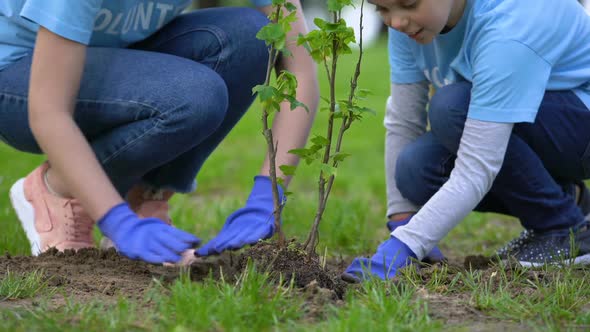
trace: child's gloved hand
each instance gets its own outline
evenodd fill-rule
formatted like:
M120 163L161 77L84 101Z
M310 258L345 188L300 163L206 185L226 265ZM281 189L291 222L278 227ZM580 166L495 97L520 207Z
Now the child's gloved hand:
M439 263L437 262L442 262L446 259L443 254L439 248L436 245L427 256L423 258L422 262L430 264ZM391 233L398 227L408 224L412 217L413 216L409 216L408 218L402 219L398 221L387 221L387 227Z
M265 176L256 176L254 179L254 186L244 207L236 211L228 217L224 226L217 236L204 245L196 251L196 255L203 256L218 254L226 250L236 250L248 245L254 244L260 240L271 238L275 231L274 220L274 207L272 189L272 184L270 178ZM284 191L282 187L278 184L279 198L282 203L285 200Z
M407 266L411 264L411 258L416 259L416 255L410 250L408 246L393 236L388 240L382 243L378 248L376 253L370 258L355 258L351 264L342 275L343 280L350 282L358 282L369 279L372 277L377 277L384 280L390 279L394 277L399 269Z
M136 259L156 264L178 262L181 258L181 253L187 249L197 247L201 240L193 235L173 227L161 220L156 218L149 218L141 219L130 209L127 203L122 203L112 208L109 212L98 221L97 225L104 235L111 239L119 252L130 259Z

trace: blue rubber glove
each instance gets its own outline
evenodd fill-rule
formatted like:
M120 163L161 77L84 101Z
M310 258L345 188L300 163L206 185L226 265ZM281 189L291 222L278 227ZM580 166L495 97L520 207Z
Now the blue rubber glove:
M181 253L187 249L196 247L201 241L193 235L175 228L156 218L149 218L141 219L130 209L127 203L122 203L112 208L108 213L99 220L97 224L102 233L110 239L111 239L119 252L130 259L138 260L142 260L150 263L159 264L167 262L172 263L178 262L181 258Z
M446 259L443 254L439 248L436 245L427 256L423 258L422 262L428 263L429 264L433 264L438 262L442 262ZM398 227L408 224L412 217L411 216L404 219L397 221L387 221L387 228L392 232Z
M227 219L221 231L211 240L196 251L196 255L203 256L218 254L226 250L234 250L239 249L247 245L256 244L259 240L271 238L275 231L274 220L274 207L272 189L272 184L270 178L266 176L256 176L254 179L254 186L244 207L231 214ZM278 184L279 198L281 202L285 202L284 189Z
M408 246L393 236L388 240L382 243L378 248L376 253L370 258L360 257L362 258L355 258L351 264L342 275L343 280L350 282L358 282L369 279L372 277L377 277L384 280L390 279L394 277L399 269L407 266L411 264L411 259L417 258Z

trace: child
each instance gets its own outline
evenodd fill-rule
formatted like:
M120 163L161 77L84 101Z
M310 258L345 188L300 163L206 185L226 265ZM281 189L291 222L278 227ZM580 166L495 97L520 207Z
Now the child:
M269 50L254 36L269 21L261 12L246 8L216 8L181 14L193 2L189 0L130 1L104 0L67 1L16 0L0 4L0 139L21 151L47 154L48 161L11 187L11 200L30 241L34 256L53 246L60 250L93 247L92 230L94 223L124 256L153 263L179 262L183 253L199 244L198 238L171 226L167 202L175 192L189 192L195 189L195 177L204 162L246 111L254 99L252 88L264 81ZM229 218L220 234L200 253L204 255L241 247L271 236L274 230L272 217L273 205L266 161L245 206ZM286 151L304 146L314 114L296 110L282 112L275 117L274 128L279 142L277 164L297 164L297 159ZM303 49L291 47L295 58L284 58L278 66L295 72L301 85L299 99L314 110L318 100L315 67ZM306 32L300 8L291 36ZM270 0L252 0L265 13L271 12Z
M523 265L534 266L546 263L557 263L564 259L582 264L590 263L590 229L585 215L590 212L590 196L582 181L590 176L590 19L576 0L538 0L534 6L520 0L369 0L376 5L385 23L390 27L390 53L392 90L386 113L387 143L388 215L394 229L389 240L382 243L372 258L356 258L343 275L346 280L357 281L373 276L385 279L394 277L398 269L412 263L410 258L421 259L426 257L440 240L472 210L505 213L519 218L526 231L501 252L502 257L513 256ZM428 101L429 83L436 87L436 93ZM570 233L577 250L571 251ZM426 132L426 116L431 130ZM429 102L428 115L424 111Z

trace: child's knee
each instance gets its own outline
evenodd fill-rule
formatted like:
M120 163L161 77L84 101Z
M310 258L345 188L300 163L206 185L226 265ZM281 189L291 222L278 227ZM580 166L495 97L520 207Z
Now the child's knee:
M453 124L452 122L458 117L466 117L469 106L471 91L471 83L467 82L462 82L460 83L451 84L437 90L435 94L432 97L429 104L429 119L431 127L444 128Z
M404 149L398 156L396 163L395 180L398 189L403 197L418 205L422 205L429 199L423 196L424 186L420 184L424 181L420 178L420 170L422 166L413 149Z
M462 133L467 116L470 101L471 87L471 83L466 82L459 83L448 85L438 90L430 100L429 110L428 114L431 131L444 146L452 152L456 152Z

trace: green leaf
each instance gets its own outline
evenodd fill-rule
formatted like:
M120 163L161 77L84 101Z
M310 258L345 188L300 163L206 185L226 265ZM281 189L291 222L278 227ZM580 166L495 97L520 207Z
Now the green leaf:
M289 11L294 11L298 8L295 5L289 2L285 3L284 7Z
M352 155L351 154L342 152L338 152L332 156L333 160L338 163L343 161L344 160L348 157Z
M323 174L325 179L327 180L328 177L337 175L337 168L334 167L330 165L324 164L322 163L320 166L320 170L321 170Z
M283 173L285 175L290 176L295 175L296 168L297 168L296 166L288 165L282 165L278 167Z
M298 36L297 43L298 46L302 46L306 49L308 53L311 53L312 51L309 43L306 39L306 36L300 33Z
M362 113L361 114L365 113L369 113L373 115L377 115L377 112L373 109L366 107L360 107L358 113Z
M319 135L315 135L311 140L311 142L317 145L324 146L328 145L331 142L326 138L324 137Z
M265 26L261 28L257 35L256 34L257 39L265 41L267 45L274 45L276 49L282 49L276 46L284 42L286 38L286 34L281 25L274 23L270 23Z
M281 185L284 189L285 188L284 181L284 179L283 178L277 177L277 184ZM284 195L287 196L288 196L288 194L284 192Z
M344 8L345 6L349 6L352 5L352 0L328 0L327 3L328 10L334 12L338 12Z
M261 102L267 102L271 100L276 97L279 93L277 89L271 86L261 85L257 85L252 89L253 93L257 93L259 98Z
M287 151L291 154L297 155L297 156L301 157L305 157L309 155L310 153L309 149L301 148L299 149L294 149Z
M317 17L315 18L314 19L314 23L320 30L324 30L326 25L330 23L318 17Z
M356 93L356 97L360 98L364 98L372 94L371 90L365 89L358 89Z
M293 56L292 52L288 49L286 48L281 49L280 51L284 57L291 57Z
M281 37L284 33L282 30L281 26L275 23L268 23L268 24L261 28L259 32L257 34L257 38L266 41L272 41L277 39Z
M309 109L307 105L301 102L290 96L289 96L285 99L289 100L290 104L290 110L295 110L295 109L300 107L304 109L307 113L309 113Z
M296 89L298 85L296 76L290 72L286 70L282 70L277 78L277 86L278 90L285 94L294 95L296 94Z

